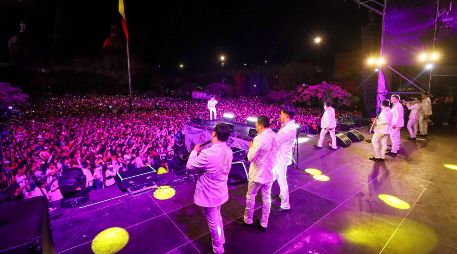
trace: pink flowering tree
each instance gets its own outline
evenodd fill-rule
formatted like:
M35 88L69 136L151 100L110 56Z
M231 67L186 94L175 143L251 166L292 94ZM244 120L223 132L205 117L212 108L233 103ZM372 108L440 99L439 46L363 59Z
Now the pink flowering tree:
M316 104L320 104L325 101L330 100L337 104L347 106L351 105L352 100L351 99L352 95L348 92L339 86L335 84L327 83L326 81L322 81L321 83L313 85L308 86L304 85L297 86L295 95L294 102L300 103L304 103L308 105Z

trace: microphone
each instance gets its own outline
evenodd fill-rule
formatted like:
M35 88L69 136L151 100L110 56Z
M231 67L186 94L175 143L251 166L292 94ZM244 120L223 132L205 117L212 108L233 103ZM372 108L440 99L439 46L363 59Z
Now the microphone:
M201 143L201 147L205 147L204 146L209 144L210 142L211 144L211 140L209 140L207 141L202 144Z

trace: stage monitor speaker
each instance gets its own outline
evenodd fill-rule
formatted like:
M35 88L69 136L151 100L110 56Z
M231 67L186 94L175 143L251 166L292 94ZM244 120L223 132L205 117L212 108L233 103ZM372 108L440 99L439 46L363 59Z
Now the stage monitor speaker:
M80 168L75 167L73 168L66 169L62 171L62 175L58 178L59 187L61 192L64 197L69 197L74 195L79 192L85 192L86 178L81 168Z
M150 183L157 181L157 171L151 166L145 166L117 173L116 178L119 188L124 191L131 187L142 185Z
M337 146L340 147L347 147L351 145L352 141L343 133L338 133L337 135L336 133Z
M362 133L357 130L353 129L351 130L347 133L347 137L353 142L359 142L364 140L364 137Z
M239 162L233 162L229 173L228 184L238 184L247 183L248 181L248 174L249 162L241 161L237 161Z
M48 208L48 200L42 196L16 201L0 205L0 253L31 253L35 254L42 253L55 253L50 226L50 222Z

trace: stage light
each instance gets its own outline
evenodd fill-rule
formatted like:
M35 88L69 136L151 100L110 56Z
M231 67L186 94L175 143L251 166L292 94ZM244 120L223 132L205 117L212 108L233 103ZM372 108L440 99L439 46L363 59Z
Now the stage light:
M220 56L220 61L223 62L225 61L225 56L223 55Z
M441 55L437 52L434 52L430 54L430 60L435 61L439 60L440 56Z
M172 198L176 193L175 189L174 189L170 186L165 185L163 186L159 186L155 192L154 190L153 197L159 200L166 200Z
M429 63L425 65L425 69L428 70L432 70L434 67L435 66L431 63Z
M235 118L235 115L232 113L224 113L223 116L223 118L227 119L231 119L230 120Z
M421 62L425 62L428 58L428 54L424 52L421 52L418 57L418 61Z
M380 66L384 65L385 61L383 57L379 57L376 62L378 66Z
M457 165L453 164L444 164L443 166L449 169L456 170L457 170Z
M314 41L315 44L320 44L322 42L322 38L320 36L316 36L313 41Z
M184 68L184 64L179 64L179 68L182 69Z
M378 197L380 199L385 203L390 206L398 209L405 210L410 209L410 205L406 202L394 196L386 194L379 194Z
M247 122L252 123L258 122L257 121L257 117L255 117L249 116L251 117L247 117Z
M128 232L124 229L119 227L114 227L104 230L96 235L92 242L91 247L92 251L96 254L116 253L122 250L127 244L129 240L129 236Z
M313 177L315 180L325 182L330 180L330 178L328 176L324 175L313 175Z
M373 57L369 57L367 60L367 64L370 65L374 65L376 63L376 59Z
M315 175L321 175L322 173L321 171L315 168L306 168L308 169L303 170L307 173L314 176Z
M380 69L376 68L375 67L374 72L379 72L379 70Z
M311 138L305 137L300 137L299 136L298 141L299 144L308 142L310 139Z

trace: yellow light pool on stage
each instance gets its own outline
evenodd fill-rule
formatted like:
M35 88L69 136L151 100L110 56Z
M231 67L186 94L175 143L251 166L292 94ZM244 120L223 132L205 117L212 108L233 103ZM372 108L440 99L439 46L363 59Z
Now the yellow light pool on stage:
M394 196L386 194L381 194L377 196L380 199L385 203L390 206L398 209L405 210L410 209L410 205L406 202Z
M124 229L119 227L114 227L104 230L96 235L92 241L91 250L96 254L109 254L116 253L123 249L127 244L129 240L129 236L128 232Z
M325 182L330 180L330 178L328 176L324 175L313 175L313 177L315 180Z
M315 168L306 168L308 169L303 170L307 173L314 176L315 175L321 175L322 173L321 171Z
M174 190L171 186L163 185L165 186L160 186L155 190L153 194L154 198L158 199L159 200L166 200L172 198L176 193L175 188Z
M457 165L453 164L444 164L443 166L446 168L454 170L457 170Z

